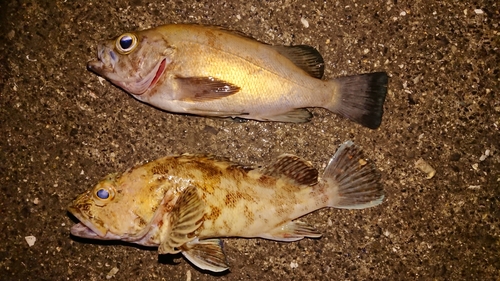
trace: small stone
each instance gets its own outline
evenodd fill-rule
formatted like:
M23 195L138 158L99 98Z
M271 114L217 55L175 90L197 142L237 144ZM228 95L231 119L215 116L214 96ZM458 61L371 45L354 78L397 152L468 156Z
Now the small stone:
M7 34L7 38L10 40L12 40L15 36L15 32L16 31L12 30Z
M293 260L290 264L290 266L293 270L294 269L298 267L298 263L294 261Z
M474 12L479 15L480 14L484 14L484 11L481 9L475 9Z
M104 83L102 83L106 80L105 79L99 76L97 77L99 82L103 87L104 85Z
M35 198L33 201L33 204L38 205L40 202L39 198Z
M117 267L113 267L106 276L106 280L107 278L108 280L114 277L119 270Z
M25 239L29 246L30 247L34 245L36 241L36 237L34 236L26 236Z
M309 23L308 23L307 19L306 19L302 17L301 20L301 22L305 28L308 28L309 27Z
M437 171L424 160L421 157L417 162L416 160L415 167L418 169L427 174L426 178L429 179L433 178Z

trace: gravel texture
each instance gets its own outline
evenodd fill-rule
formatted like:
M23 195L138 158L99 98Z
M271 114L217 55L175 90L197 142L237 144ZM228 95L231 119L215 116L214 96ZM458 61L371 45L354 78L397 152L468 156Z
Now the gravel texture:
M366 0L314 1L297 0L259 1L153 1L133 0L81 1L0 1L0 280L439 280L500 280L500 54L500 6L498 1L370 1ZM71 237L68 230L76 221L65 211L69 202L104 176L165 155L181 153L213 153L245 164L266 164L281 153L294 153L307 159L322 170L340 143L350 139L360 145L381 171L387 198L381 206L365 210L323 209L307 216L303 219L325 234L321 239L306 239L291 244L257 239L225 239L231 273L215 274L199 271L179 255L158 257L156 251L122 243L82 241ZM312 122L304 124L265 123L252 121L244 123L166 113L138 101L86 69L86 61L96 57L96 42L128 31L156 26L165 23L192 23L218 25L237 30L270 44L308 44L318 48L325 58L327 78L377 71L388 71L390 82L382 126L377 130L365 129L325 110L315 109ZM436 171L432 177L414 164L421 159Z

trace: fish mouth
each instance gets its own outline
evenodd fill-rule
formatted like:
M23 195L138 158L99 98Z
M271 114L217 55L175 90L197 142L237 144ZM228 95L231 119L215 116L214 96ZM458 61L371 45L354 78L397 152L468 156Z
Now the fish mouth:
M77 218L80 222L71 227L70 231L72 235L79 237L93 239L106 239L110 233L103 227L99 227L91 222L90 219L77 208L73 206L69 206L68 211Z
M114 84L118 86L126 91L131 94L139 96L143 94L155 86L165 71L167 62L166 63L166 58L161 59L149 74L144 77L135 78L135 77L124 79L120 75L116 73L116 70L113 64L109 64L104 63L102 59L98 58L97 60L92 60L87 63L87 69L109 80Z

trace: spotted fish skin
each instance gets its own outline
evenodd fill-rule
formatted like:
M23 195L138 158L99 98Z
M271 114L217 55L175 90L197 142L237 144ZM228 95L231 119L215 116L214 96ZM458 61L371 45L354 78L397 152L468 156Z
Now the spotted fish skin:
M322 79L324 71L324 61L321 55L315 48L306 45L290 46L276 46L265 44L241 34L218 27L183 24L169 24L145 30L124 33L113 39L103 41L98 44L97 58L88 62L88 69L107 79L141 101L170 112L220 117L234 117L264 121L295 122L308 122L313 116L306 108L321 107L344 116L364 126L374 129L380 126L383 113L383 106L387 92L388 76L384 71L326 80Z
M329 207L356 209L371 207L380 204L384 197L379 175L373 164L364 159L361 151L350 141L341 146L328 165L321 178L309 162L290 154L281 155L272 164L261 167L240 165L218 157L198 155L184 155L164 157L118 174L109 175L92 189L78 196L67 209L81 221L70 230L73 235L90 239L120 240L148 246L159 247L159 254L181 253L198 267L213 271L222 271L228 269L220 238L229 237L263 238L281 241L295 241L307 237L321 237L320 233L310 226L296 219L320 208Z

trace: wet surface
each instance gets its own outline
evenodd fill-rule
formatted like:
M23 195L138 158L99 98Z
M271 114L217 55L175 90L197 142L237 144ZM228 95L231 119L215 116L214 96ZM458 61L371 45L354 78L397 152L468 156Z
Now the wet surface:
M468 4L445 1L227 1L5 1L0 4L0 92L0 161L0 280L104 280L113 268L119 269L109 278L119 280L188 280L247 280L498 280L500 273L500 112L499 84L500 8L496 1L478 1ZM365 210L320 210L303 219L325 234L322 238L289 243L252 239L225 239L231 272L215 275L199 271L179 255L158 257L156 251L118 243L82 241L69 236L69 229L76 221L65 212L69 202L104 176L165 155L181 153L211 153L249 164L267 163L281 153L293 153L310 160L316 167L323 168L340 143L350 139L360 145L381 170L387 198L381 206ZM86 62L96 56L96 42L128 31L160 25L166 23L193 23L219 25L240 31L271 44L307 44L317 47L325 58L327 78L378 71L388 71L390 82L382 126L377 130L365 129L325 110L315 109L312 122L303 124L264 123L251 121L243 123L166 113L136 101L132 97L86 70ZM437 171L431 180L414 165L421 157ZM26 236L36 237L34 245L28 246Z

